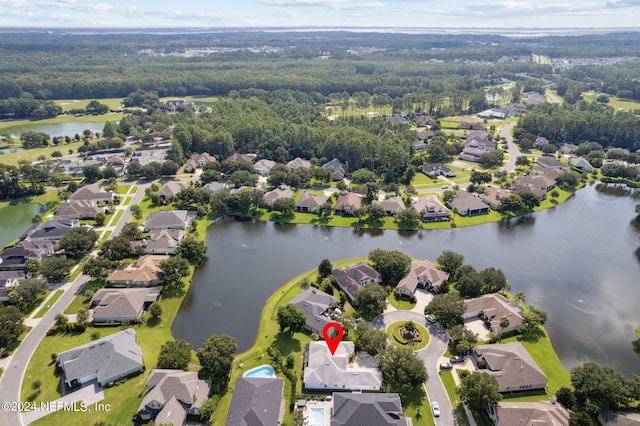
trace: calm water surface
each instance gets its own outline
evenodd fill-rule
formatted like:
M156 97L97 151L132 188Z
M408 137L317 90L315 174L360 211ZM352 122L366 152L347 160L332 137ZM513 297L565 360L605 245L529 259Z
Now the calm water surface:
M5 207L0 208L0 249L22 235L32 224L32 218L41 211L41 203L25 203L23 204L9 205L3 204Z
M37 123L8 127L5 129L14 137L19 138L21 134L29 131L45 133L52 137L57 136L68 136L72 137L76 134L82 135L84 130L89 129L94 133L103 131L105 122L89 122L55 123Z
M210 226L207 232L208 258L195 275L193 283L172 328L175 338L189 340L197 349L210 334L228 333L237 340L239 352L246 351L255 341L261 311L267 298L287 281L301 273L316 267L323 258L334 260L365 256L374 248L398 249L414 257L434 259L444 250L451 250L464 254L466 262L479 269L491 266L502 268L510 282L513 292L525 291L527 304L533 304L548 313L547 327L554 345L565 367L569 368L588 360L610 365L625 375L640 374L640 358L631 350L635 327L640 324L640 293L639 264L633 252L640 245L639 232L629 223L634 215L635 201L628 197L617 197L597 192L594 187L587 187L559 207L536 213L533 220L512 226L495 223L467 228L400 233L395 231L364 233L346 228L327 228L304 225L279 226L272 223L223 221Z

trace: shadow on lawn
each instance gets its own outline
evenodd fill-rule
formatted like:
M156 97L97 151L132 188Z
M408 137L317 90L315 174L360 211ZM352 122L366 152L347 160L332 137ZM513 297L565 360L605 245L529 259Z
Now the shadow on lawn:
M536 342L545 336L544 332L539 326L534 329L526 332L519 336L518 339L519 341L523 341L531 343L535 343Z
M301 351L301 346L299 340L295 339L290 333L286 332L279 332L276 336L273 344L280 352L284 357L292 353Z

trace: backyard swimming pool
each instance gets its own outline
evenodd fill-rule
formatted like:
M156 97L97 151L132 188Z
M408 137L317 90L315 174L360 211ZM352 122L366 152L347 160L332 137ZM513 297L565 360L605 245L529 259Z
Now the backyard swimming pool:
M308 425L311 426L324 426L324 415L325 409L323 408L311 408L310 411L309 421Z
M270 378L275 376L273 367L269 365L262 365L249 370L243 374L243 377L258 378Z

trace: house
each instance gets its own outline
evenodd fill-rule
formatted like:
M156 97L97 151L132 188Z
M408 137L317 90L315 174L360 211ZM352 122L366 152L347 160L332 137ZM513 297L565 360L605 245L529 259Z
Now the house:
M357 291L367 283L372 282L381 283L381 275L372 267L366 263L356 263L358 264L351 265L341 268L332 269L332 274L336 279L338 285L347 295L352 300L353 300Z
M578 146L574 144L566 143L565 143L560 146L560 150L563 154L568 155L572 154L577 150Z
M304 191L301 195L296 205L296 211L301 212L306 212L308 213L315 212L330 198L325 195L315 195L309 191Z
M0 269L4 270L25 269L27 260L32 259L40 261L54 255L56 243L50 240L38 240L34 241L29 239L22 240L13 246L6 249L0 254Z
M400 293L406 296L413 296L417 287L433 290L437 289L446 282L450 274L437 268L430 260L424 260L422 261L413 261L407 274L401 279L396 287Z
M488 410L489 416L496 426L546 425L553 426L569 426L569 413L560 403L552 403L547 401L531 402L506 402L502 401L495 405L490 405Z
M159 290L146 288L134 289L108 288L104 288L98 290L91 299L91 307L93 311L92 317L94 322L104 323L105 322L119 322L128 321L132 322L137 320L142 316L145 309L160 298Z
M8 288L18 285L21 280L26 279L28 275L25 271L19 270L0 270L0 301L9 301L8 292Z
M195 212L184 210L167 210L163 211L152 212L146 219L144 223L144 227L145 231L165 229L187 229L196 215Z
M433 118L427 115L416 115L415 118L415 122L417 127L422 127L431 126L435 124L436 122L437 121Z
M360 367L356 364L350 362L355 354L355 344L350 341L341 341L336 349L335 353L332 355L324 341L309 342L305 350L305 363L303 375L303 383L306 390L320 389L343 390L368 390L379 391L382 383L382 374L378 368L366 367Z
M349 165L341 163L338 159L335 158L321 166L322 168L330 170L333 174L333 180L339 180L343 179L347 170L348 166Z
M63 378L65 385L69 388L75 388L96 379L101 386L109 385L120 379L143 369L142 351L136 342L136 334L134 329L130 328L60 353L57 360L57 366L64 373Z
M475 346L472 351L472 357L477 367L481 372L485 372L492 375L497 379L500 393L539 390L544 392L547 384L547 379L543 372L531 357L521 342L509 342L511 343L479 345Z
M212 193L222 190L224 190L228 189L226 184L225 184L218 182L211 182L201 187L211 192Z
M138 408L137 413L138 418L144 421L155 420L155 424L168 424L176 426L186 424L186 415L200 415L200 409L209 396L211 389L211 381L198 379L198 373L172 369L153 369L146 383L147 390Z
M467 136L467 141L460 156L460 159L475 162L480 162L480 158L483 153L496 149L495 143L489 139L489 135L483 131L471 131Z
M391 123L397 124L401 124L405 125L410 123L403 117L398 115L392 115L394 116L389 116L385 117L385 120Z
M491 186L487 186L484 191L484 193L480 195L480 199L485 203L489 205L492 209L496 210L500 210L502 207L502 200L507 197L514 194L510 189L499 188Z
M421 171L426 175L432 178L435 178L440 175L448 177L456 177L456 171L440 163L432 163L434 164L423 165Z
M296 169L302 167L306 168L310 168L312 167L312 163L308 160L303 159L299 157L298 157L293 160L289 161L286 166L289 172L291 172Z
M472 216L489 213L489 207L477 197L468 192L459 192L448 204L452 209L456 210L459 215L466 216Z
M431 138L435 136L435 132L430 130L416 130L416 136L419 140L423 141Z
M56 241L59 240L71 230L80 226L80 223L78 219L64 218L55 218L49 221L40 223L34 230L30 232L28 236L32 241L45 240L52 240Z
M473 122L461 121L459 124L459 128L462 129L466 129L481 130L485 129L483 122Z
M187 172L192 172L198 169L202 169L206 163L215 162L217 161L216 158L205 152L206 153L192 155L185 166L184 170Z
M73 193L69 198L70 201L75 201L84 200L91 201L96 203L112 201L115 197L114 191L104 191L103 188L96 184L91 184L80 188Z
M265 378L241 377L236 381L231 402L225 424L227 426L264 426L271 425L275 426L281 423L284 417L285 401L283 395L284 383L283 379L277 377Z
M598 416L598 424L604 426L640 426L640 412L636 411L622 412L624 411L603 411Z
M333 321L329 316L330 309L335 308L337 302L336 298L313 287L306 289L295 297L289 303L294 305L304 313L306 318L305 328L312 333L316 333L318 336L322 336L322 332L326 324Z
M376 200L372 201L372 205L380 205L384 209L386 214L390 216L394 216L405 209L404 202L400 196L394 196L381 201Z
M110 284L121 284L129 286L141 286L145 287L158 285L162 282L158 276L161 262L169 258L167 255L146 255L140 257L135 264L128 264L109 273L107 280Z
M284 187L277 188L264 194L263 199L263 203L268 206L271 206L272 203L278 199L290 198L294 198L295 192L291 188L283 186Z
M537 200L542 200L546 198L546 191L538 186L530 184L527 184L521 181L517 180L512 183L511 190L514 194L519 194L525 191L533 193L539 199Z
M451 219L450 212L442 202L434 195L427 195L427 196L420 198L412 203L411 208L415 210L420 216L421 220L425 222L444 221Z
M130 161L137 161L142 165L146 165L150 164L154 162L158 162L162 163L167 159L170 152L170 149L137 149L133 154Z
M489 109L480 112L476 114L479 118L488 119L498 119L502 120L503 119L507 116L506 112L500 109Z
M178 229L167 230L163 229L161 230L151 230L148 238L131 242L132 247L135 249L139 247L143 250L144 254L156 254L175 255L178 244L185 238L185 231Z
M275 166L276 162L271 160L266 159L262 159L260 160L254 164L254 171L258 174L264 177L268 176L273 166Z
M243 154L235 153L233 154L227 158L227 160L232 161L244 161L252 163L253 162L257 155L255 154Z
M124 168L126 161L125 156L121 154L117 154L107 157L105 166L110 166L120 170Z
M465 320L478 318L482 318L487 328L496 333L505 333L516 330L524 324L521 308L514 302L509 300L500 293L491 293L476 298L465 300L466 309L463 317ZM502 317L507 317L509 320L509 326L503 329L499 326Z
M354 193L348 191L347 193L340 195L337 199L334 209L335 214L345 215L348 214L353 214L353 211L361 208L362 202L362 198Z
M333 406L331 412L330 422L331 426L367 425L373 426L375 425L396 426L412 426L412 421L410 418L402 417L403 409L399 395L394 393L352 393L336 392L332 394Z
M166 201L171 201L180 192L188 187L188 185L186 182L178 181L167 181L160 189L158 192L159 197Z
M538 92L525 92L527 93L523 93L524 101L524 102L527 106L528 107L539 104L546 103L546 99L544 95L543 95Z
M534 174L532 175L520 176L515 179L514 183L517 185L539 188L545 192L549 191L556 186L556 179L551 177L550 175L538 174Z
M427 143L419 140L417 140L412 142L412 146L415 151L422 151L427 149L428 145Z
M533 148L540 150L544 146L550 143L546 138L542 137L537 137L534 142L533 144Z
M567 165L564 164L557 160L553 157L549 156L545 156L543 157L539 157L536 159L536 163L542 167L548 169L553 169L562 170L567 168Z
M93 201L87 200L78 200L63 204L59 206L54 210L57 217L71 219L94 219L99 213L103 212L103 208L97 207Z
M570 159L569 160L569 164L574 167L583 171L590 173L593 171L593 168L589 161L585 159L582 157L575 157Z

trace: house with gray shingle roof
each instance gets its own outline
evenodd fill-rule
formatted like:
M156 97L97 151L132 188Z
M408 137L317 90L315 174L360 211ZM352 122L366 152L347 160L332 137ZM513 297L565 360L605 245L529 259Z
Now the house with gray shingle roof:
M263 199L263 203L268 206L278 199L290 198L294 198L295 192L291 188L285 187L280 187L268 192L264 194Z
M158 195L163 199L167 201L171 201L176 195L188 187L188 185L186 182L176 181L168 181L162 186L158 192Z
M58 354L57 366L63 373L64 384L69 388L74 388L96 379L101 386L108 385L120 379L143 369L142 351L136 342L136 334L134 329L129 328L106 337L84 344Z
M296 211L301 212L306 212L308 213L315 212L330 198L325 195L315 195L309 191L304 191L301 195L296 205Z
M211 380L199 380L197 372L189 372L173 369L153 369L147 381L147 391L138 408L137 415L139 419L146 421L154 419L156 424L170 424L176 426L185 424L187 415L199 416L201 407L208 398L211 391Z
M421 171L426 175L432 178L436 178L437 176L442 175L448 177L456 177L456 171L440 163L432 163L434 164L423 165Z
M386 214L390 216L394 216L405 209L404 202L400 196L394 196L381 201L376 200L372 201L372 204L379 205L384 209Z
M559 170L566 169L567 165L562 163L553 157L551 156L544 156L536 158L536 163L542 167L548 169L557 169Z
M399 395L394 393L332 393L333 404L330 422L330 426L341 426L360 425L411 426L412 422L410 418L402 417L403 409Z
M242 377L237 379L233 393L233 395L225 424L227 426L263 426L271 425L275 426L281 423L284 416L285 402L283 396L284 380L276 377L270 378L258 378Z
M287 169L291 172L296 169L301 167L310 168L312 167L312 163L308 160L303 159L299 157L298 157L293 160L289 161L286 166L287 166Z
M464 216L471 216L489 213L489 206L480 200L479 198L468 192L464 191L462 192L458 192L454 198L448 203L449 207L456 210L459 215Z
M333 180L339 180L343 179L345 175L349 165L341 163L338 159L335 158L321 166L322 168L330 170L333 174Z
M0 273L0 301L9 301L8 292L7 294L9 288L18 285L20 281L27 278L27 272L20 270L2 270Z
M142 316L145 309L160 298L159 290L147 288L136 288L132 289L124 288L104 288L98 290L91 299L91 308L93 309L92 318L94 322L111 322L136 321Z
M304 313L306 318L305 329L322 337L322 332L326 324L333 321L329 316L329 312L331 308L335 308L338 300L332 296L313 287L306 289L291 300L289 303L294 305Z
M145 219L144 226L145 231L167 229L187 229L190 225L192 221L196 216L196 212L184 210L166 210L153 212Z
M366 263L356 263L358 264L351 265L341 268L332 269L332 275L336 278L337 284L347 295L352 301L354 298L357 291L367 283L371 282L375 282L379 283L382 280L380 274L372 267Z
M104 191L103 188L96 184L91 184L82 187L75 191L69 198L70 201L85 200L96 202L105 202L113 200L115 197L114 191Z
M569 412L560 403L552 403L548 401L530 402L508 402L502 401L495 405L491 405L488 410L489 416L496 426L542 425L555 426L569 426Z
M28 238L19 242L13 246L5 249L0 256L0 269L4 270L15 269L25 269L27 260L30 259L40 260L53 256L55 250L56 242L49 240L32 240Z
M63 204L57 207L55 211L56 216L61 218L78 219L94 219L99 213L104 211L104 209L96 206L94 201L87 200L78 200Z
M324 341L309 342L305 350L305 364L303 378L304 389L364 390L380 390L382 383L382 374L378 368L366 367L361 367L349 361L355 353L355 343L341 340L333 356Z
M269 175L270 171L276 164L276 162L271 160L265 159L261 159L254 164L254 171L258 174L264 177Z
M173 229L167 230L163 229L161 230L154 230L150 231L149 238L130 242L134 249L139 248L146 254L159 254L172 255L176 253L177 247L184 238L186 233L180 229Z
M489 293L476 298L465 300L466 309L463 318L466 320L471 319L475 319L481 316L487 327L493 332L498 333L514 331L524 324L524 320L521 309L515 302L511 301L499 293ZM500 321L503 316L509 318L509 327L502 329L500 326Z
M28 238L34 241L41 240L59 240L71 230L80 226L79 220L75 218L66 218L62 217L60 218L55 218L49 221L38 224L36 228L28 234Z
M211 182L203 186L203 189L205 189L213 193L221 190L225 190L228 189L226 184L224 184L220 182Z
M569 161L570 165L576 168L584 171L590 173L593 171L593 168L589 161L582 157L577 157L569 159Z
M598 424L605 426L640 426L640 411L603 411L598 416Z

